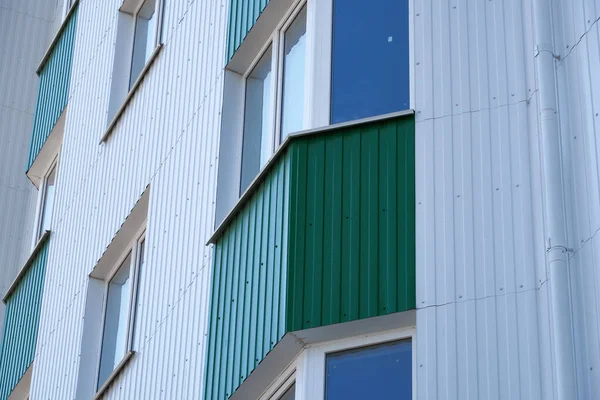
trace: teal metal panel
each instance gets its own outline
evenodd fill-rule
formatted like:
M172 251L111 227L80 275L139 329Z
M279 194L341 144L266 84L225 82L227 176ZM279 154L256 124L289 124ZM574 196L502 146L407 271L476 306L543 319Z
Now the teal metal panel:
M250 30L254 25L270 0L230 0L227 49L227 61L231 60L235 52L239 47Z
M11 293L6 301L6 308L2 340L0 346L0 400L6 400L34 360L42 298L49 242L47 239L19 282L15 290Z
M69 89L72 65L78 11L77 7L70 15L69 20L60 34L61 35L53 49L52 53L40 70L40 78L29 153L26 169L30 168L43 146L66 106L68 101Z
M290 145L292 171L289 255L289 263L287 331L294 331L383 315L415 308L415 197L414 116L404 116L378 122L350 127L320 135L311 135L298 138Z
M414 117L409 115L293 138L234 217L226 219L226 227L216 241L212 285L205 394L205 399L227 399L257 366L286 333L415 309L415 158Z
M285 258L288 237L287 233L289 214L289 155L284 155L242 209L215 246L208 347L205 398L210 399L227 399L285 334L284 305L286 301L285 269L287 265Z

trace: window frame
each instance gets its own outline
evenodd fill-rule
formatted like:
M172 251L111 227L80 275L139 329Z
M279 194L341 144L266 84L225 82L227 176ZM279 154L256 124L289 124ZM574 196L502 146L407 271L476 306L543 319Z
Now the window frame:
M47 183L48 179L53 172L56 174L58 173L59 155L56 155L45 171L39 186L38 191L34 228L32 246L33 248L44 234L43 227L43 221L45 213L45 207ZM57 175L55 175L55 195L56 193ZM54 202L52 206L52 210L54 207Z
M141 244L144 243L144 262L147 257L146 244L146 221L144 221L141 228L139 229L125 248L104 280L100 330L97 361L95 376L96 384L96 390L99 394L114 379L113 375L120 369L119 367L133 350L133 338L136 316L137 307L135 306L138 295L138 283L141 266L140 259L140 252ZM102 359L102 349L104 342L104 330L106 322L106 317L108 301L108 292L110 283L123 265L123 263L131 253L131 262L129 274L129 279L132 279L131 284L131 290L128 302L127 313L126 344L124 354L105 381L101 383L99 382Z
M326 391L326 358L328 354L370 347L376 345L394 342L407 339L411 341L412 373L412 399L416 400L416 370L416 356L417 344L415 326L401 328L388 331L371 333L307 345L302 351L269 386L259 398L259 400L277 400L294 384L296 385L295 400L325 399Z
M146 69L147 64L151 62L152 54L145 60L144 64L135 80L131 83L131 77L133 64L133 60L135 48L135 43L137 27L137 17L147 0L140 0L139 4L135 8L134 12L131 14L133 19L133 25L131 43L129 54L129 72L127 78L127 92L131 91L136 87L138 79L144 75L144 69ZM155 0L155 7L154 11L157 19L155 29L155 36L153 45L152 47L154 53L161 44L162 28L162 18L163 0Z
M239 152L240 156L239 174L240 180L238 198L242 195L247 188L242 189L243 145L245 137L246 103L248 79L265 54L271 47L271 103L268 116L272 124L269 139L270 159L284 141L281 136L283 81L285 49L283 48L285 44L284 35L304 8L307 7L307 31L304 35L308 35L308 6L309 0L297 0L291 5L267 39L261 46L254 59L250 62L242 75L242 101L243 107L241 125L241 139ZM303 113L303 124L306 129L307 125L306 98ZM306 94L308 80L305 73L304 86ZM260 166L259 173L268 162ZM307 65L307 58L305 55L305 72Z

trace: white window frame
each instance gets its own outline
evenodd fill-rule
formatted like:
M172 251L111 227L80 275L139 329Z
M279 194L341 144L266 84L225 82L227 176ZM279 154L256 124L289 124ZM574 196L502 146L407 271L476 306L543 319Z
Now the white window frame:
M328 354L369 347L376 345L394 342L407 339L411 340L412 370L412 398L416 400L416 348L416 329L411 327L382 332L373 333L309 345L296 358L259 398L261 400L278 400L292 384L296 383L295 400L325 399L326 368L326 358Z
M135 45L135 41L137 26L137 16L147 0L140 0L132 15L133 21L133 26L131 42L131 47L129 53L129 71L127 79L127 92L131 91L136 85L137 80L144 74L144 70L147 64L151 61L152 57L150 57L145 61L144 65L135 81L131 83L131 75L133 64L133 60ZM155 11L157 19L155 29L155 38L153 46L154 52L161 43L163 0L155 0Z
M288 29L305 6L307 7L307 31L305 35L308 35L308 0L299 0L294 2L286 12L277 26L263 45L242 76L243 85L242 102L244 108L242 119L242 136L240 154L243 154L243 146L245 131L246 105L246 99L248 79L269 48L271 48L271 100L269 116L268 117L271 122L271 130L269 138L270 157L274 154L276 150L281 144L281 132L282 108L284 60L284 36ZM303 126L307 128L307 110L305 106L304 111ZM241 177L243 164L240 162L239 171L240 178ZM240 189L238 196L242 194L245 189L241 190L241 178L240 180ZM308 80L305 74L305 94ZM307 65L307 57L305 57L305 72ZM263 167L262 165L259 172Z
M34 248L44 232L41 231L42 227L46 196L47 181L52 172L58 173L59 155L56 155L53 160L45 171L38 189L38 194L34 224L34 229L31 248ZM55 197L56 193L57 175L55 175ZM54 202L53 207L54 209Z
M106 381L101 383L99 382L100 368L102 357L102 351L108 299L108 292L110 283L130 253L132 263L129 273L129 277L132 281L128 310L126 336L127 340L123 358L117 365L118 366L122 360L127 357L127 354L133 351L133 337L136 314L136 305L138 290L139 272L141 267L140 258L140 246L142 242L146 246L146 220L127 246L107 276L104 283L102 313L100 331L100 340L98 348L96 371L95 375L96 379L96 390L100 390L108 383L112 381L112 374L108 377ZM147 259L147 247L144 249L144 258ZM113 375L116 369L114 368Z

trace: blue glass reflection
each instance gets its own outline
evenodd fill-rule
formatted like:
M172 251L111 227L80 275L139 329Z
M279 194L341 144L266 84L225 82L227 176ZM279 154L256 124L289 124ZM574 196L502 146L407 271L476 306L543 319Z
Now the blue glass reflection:
M326 364L326 400L363 400L392 399L407 400L412 399L412 348L410 339L391 343L339 353L328 354Z
M410 108L409 46L408 0L334 0L333 33L332 77L331 122L337 123L404 110Z

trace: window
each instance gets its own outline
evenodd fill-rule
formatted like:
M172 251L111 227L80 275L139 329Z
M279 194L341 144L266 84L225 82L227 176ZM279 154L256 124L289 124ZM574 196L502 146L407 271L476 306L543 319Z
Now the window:
M284 56L283 79L282 121L281 136L282 141L288 135L293 132L302 130L303 126L304 108L304 90L306 34L306 8L305 6L285 32L284 37Z
M129 89L131 89L157 45L156 0L145 0L135 14L135 24L133 46L131 65L131 69L129 81Z
M413 336L415 332L413 328L402 328L376 332L319 343L308 343L273 381L258 399L263 400L293 400L297 398L305 399L344 400L379 399L413 399L413 370L415 365ZM253 398L252 393L253 387L245 388L242 384L237 394L237 398ZM330 327L321 327L321 332L334 332ZM369 326L369 330L376 330L380 328Z
M386 343L369 347L349 350L336 353L328 354L326 358L326 400L346 400L371 398L378 399L394 398L407 399L412 399L412 351L410 339L391 343Z
M277 145L281 143L289 133L303 130L304 108L305 45L306 21L306 5L290 15L283 26L274 33L267 43L267 47L258 60L245 74L245 95L241 175L239 193L243 193L269 159ZM280 112L281 118L275 117ZM277 74L278 69L281 73Z
M162 16L163 0L123 0L117 20L117 28L111 79L111 83L107 114L107 130L102 137L101 141L106 140L110 134L112 129L125 109L140 83L161 49Z
M409 94L410 79L409 74L409 33L408 0L333 0L333 29L331 71L331 123L338 123L410 109Z
M43 179L40 188L40 204L38 214L38 229L36 233L35 241L39 240L46 230L50 230L51 226L52 215L55 193L56 171L56 162L54 162Z
M97 388L101 388L131 349L131 345L133 330L133 323L135 314L134 305L135 282L144 263L144 254L145 240L143 232L135 240L118 266L106 281L104 310L99 371L98 375Z
M272 86L271 65L272 51L270 46L247 78L246 83L245 111L243 145L242 162L241 191L245 190L270 157L273 145L272 141L273 121L271 114L272 100Z

